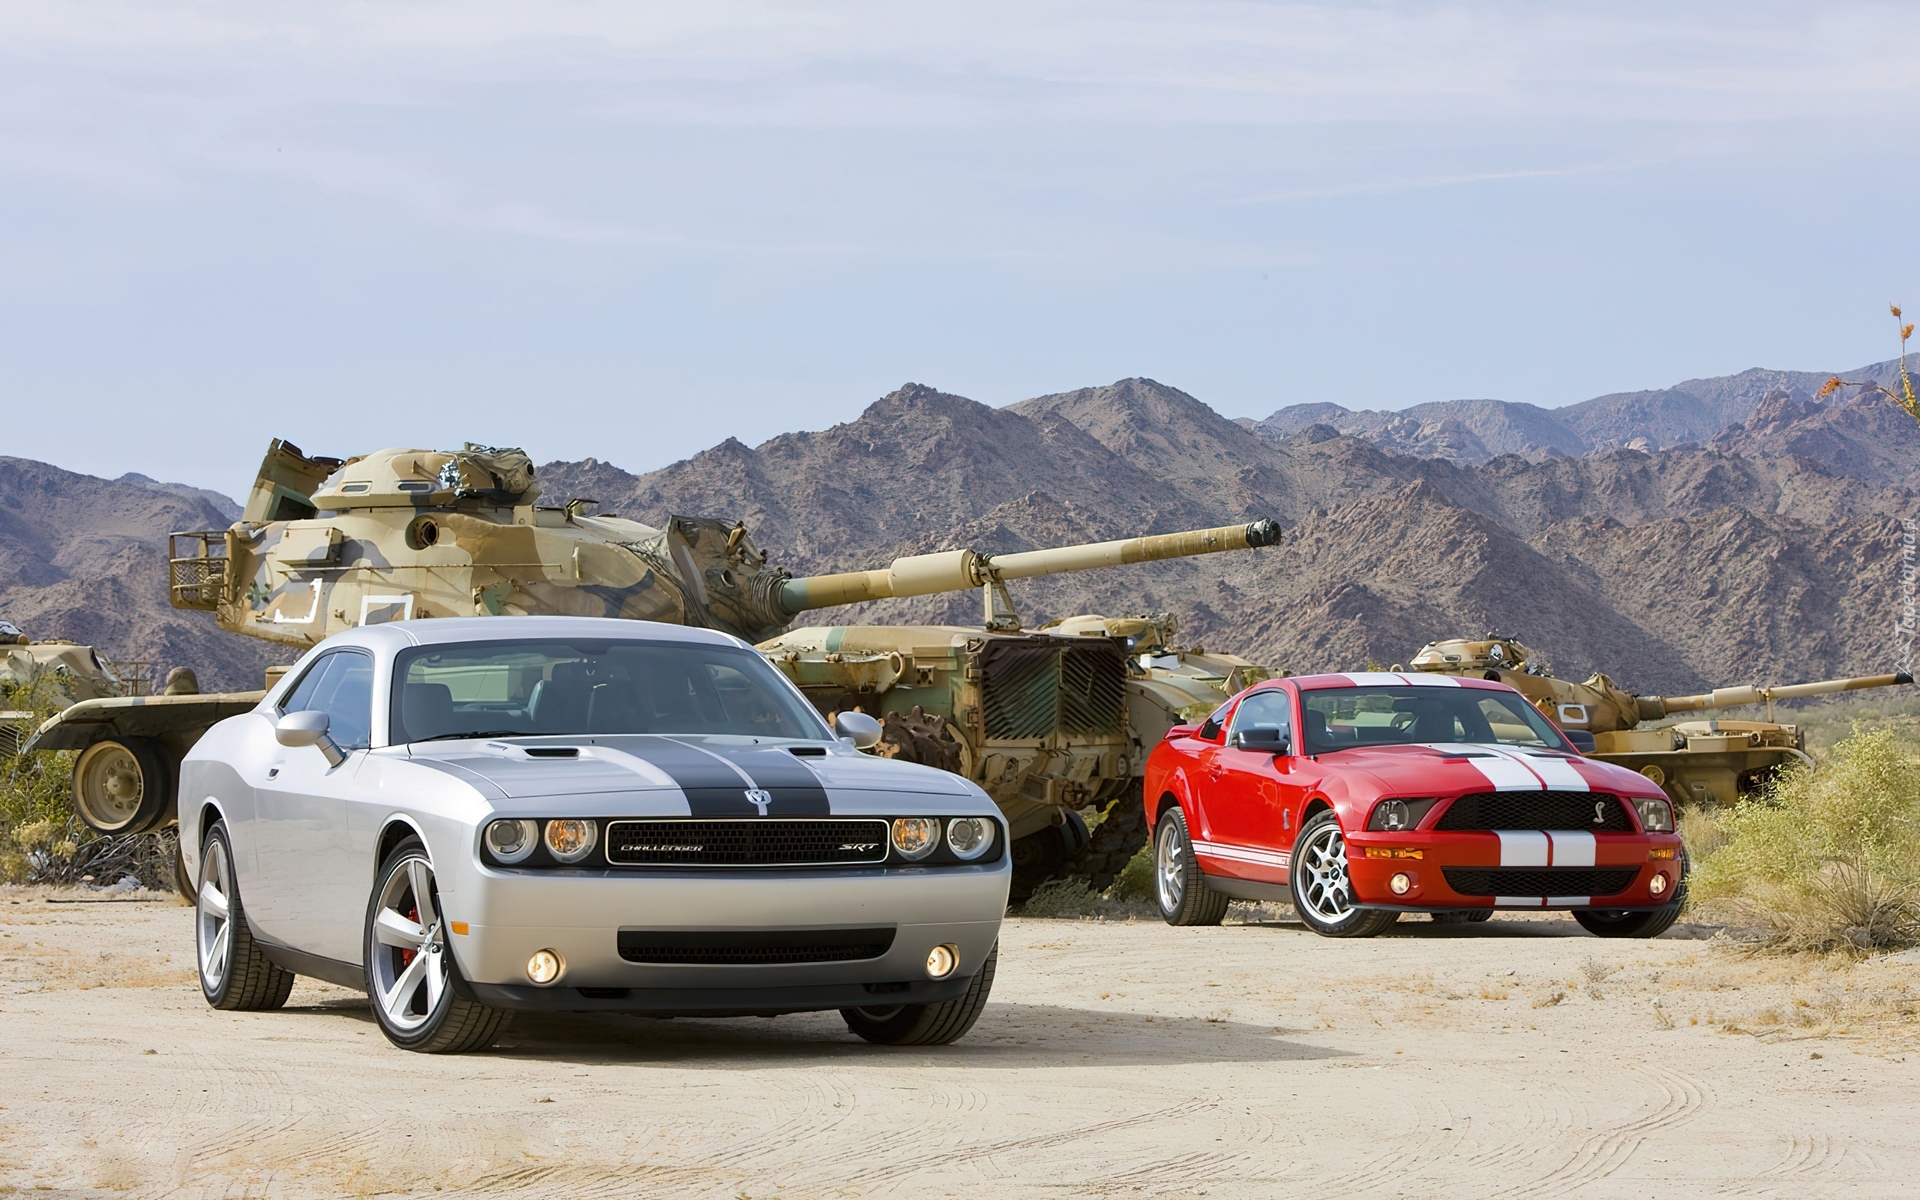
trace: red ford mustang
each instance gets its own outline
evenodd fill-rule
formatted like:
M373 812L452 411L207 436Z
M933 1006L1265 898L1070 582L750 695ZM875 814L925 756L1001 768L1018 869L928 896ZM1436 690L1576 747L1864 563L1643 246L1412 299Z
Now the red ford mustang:
M1297 677L1261 683L1238 694L1198 726L1175 726L1151 753L1144 778L1159 910L1170 924L1217 924L1232 898L1290 900L1308 927L1325 936L1373 936L1410 911L1430 912L1436 920L1483 921L1496 909L1570 909L1585 928L1599 936L1654 937L1673 925L1684 897L1685 859L1669 802L1660 788L1631 770L1582 757L1562 733L1520 694L1502 683L1443 675L1372 673Z

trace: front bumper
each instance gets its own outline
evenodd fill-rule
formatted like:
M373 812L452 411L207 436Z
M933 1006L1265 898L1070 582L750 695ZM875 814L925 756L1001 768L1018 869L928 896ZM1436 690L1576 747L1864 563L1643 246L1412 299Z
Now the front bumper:
M1419 911L1452 909L1555 910L1598 908L1621 910L1663 908L1675 902L1685 860L1678 835L1655 833L1588 833L1581 831L1362 832L1346 835L1349 878L1359 907ZM1409 886L1402 894L1390 885L1396 875L1406 875ZM1664 888L1656 895L1652 885L1657 876L1664 878Z
M980 867L928 867L710 872L617 870L480 871L470 885L440 899L461 974L477 996L505 1008L742 1013L930 1002L959 994L993 948L1006 907L1010 868L1004 860ZM727 964L632 962L620 956L620 933L772 933L884 928L894 933L883 955L851 961ZM525 973L530 956L543 949L558 951L566 972L548 986L535 986ZM930 950L943 943L959 947L959 964L946 980L929 980L925 964Z

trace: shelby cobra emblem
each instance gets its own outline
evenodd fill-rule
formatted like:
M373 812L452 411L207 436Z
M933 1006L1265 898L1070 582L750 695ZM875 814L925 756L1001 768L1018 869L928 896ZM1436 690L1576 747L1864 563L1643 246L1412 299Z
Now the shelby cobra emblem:
M759 816L768 816L768 810L773 798L770 792L757 788L745 790L745 796L748 801L756 806Z

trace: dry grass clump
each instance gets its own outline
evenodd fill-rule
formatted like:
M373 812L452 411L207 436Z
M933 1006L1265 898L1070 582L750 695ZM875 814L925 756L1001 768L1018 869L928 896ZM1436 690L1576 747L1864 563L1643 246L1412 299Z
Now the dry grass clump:
M1147 899L1152 896L1154 883L1154 869L1153 848L1151 842L1141 847L1116 875L1106 894L1110 899L1120 900Z
M1718 815L1709 840L1721 843L1699 857L1689 885L1695 904L1762 931L1765 946L1786 951L1869 951L1898 948L1920 942L1920 766L1888 729L1854 734L1837 744L1829 762L1816 771L1797 766L1781 774L1762 794Z

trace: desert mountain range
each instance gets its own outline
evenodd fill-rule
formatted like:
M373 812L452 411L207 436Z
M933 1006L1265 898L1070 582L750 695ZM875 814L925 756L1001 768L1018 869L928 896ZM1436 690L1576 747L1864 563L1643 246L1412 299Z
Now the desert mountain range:
M879 399L855 420L823 430L781 434L753 448L731 439L682 462L638 476L594 459L541 466L546 502L591 496L606 510L658 524L670 513L743 518L775 560L798 574L871 567L901 554L962 546L997 552L1274 517L1289 529L1280 548L1019 582L1013 593L1028 624L1081 612L1174 611L1185 639L1300 671L1403 662L1428 639L1495 630L1525 639L1564 676L1602 669L1635 690L1666 692L1890 670L1902 531L1920 485L1920 426L1892 405L1847 389L1823 404L1815 395L1827 374L1755 370L1551 410L1497 401L1451 401L1388 414L1300 404L1257 421L1231 421L1177 388L1138 378L995 408L913 383ZM250 687L284 651L217 631L207 616L166 607L163 556L167 531L224 526L233 506L222 497L133 475L109 482L18 459L0 459L0 613L38 635L93 642L113 656L197 666L207 687ZM887 601L801 617L800 624L899 621L978 622L978 596ZM1845 376L1890 380L1893 367L1882 363Z

